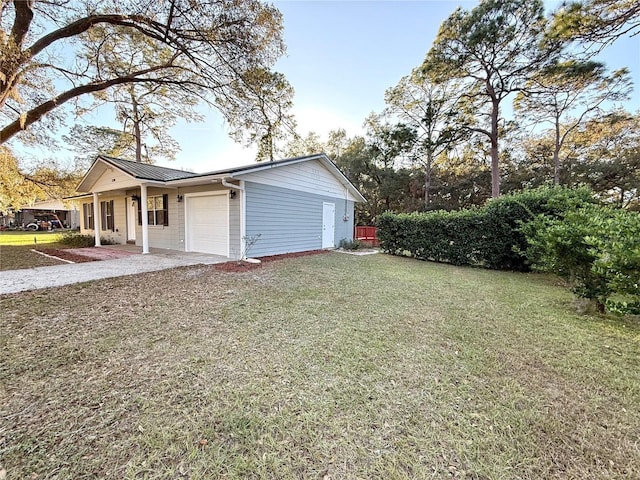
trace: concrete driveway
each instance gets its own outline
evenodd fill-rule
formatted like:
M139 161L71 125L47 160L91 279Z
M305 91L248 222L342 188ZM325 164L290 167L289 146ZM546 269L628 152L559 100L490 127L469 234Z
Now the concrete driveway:
M229 258L215 255L169 251L158 253L153 252L148 255L134 254L119 258L82 263L67 264L26 269L4 271L0 272L0 294L6 294L59 286L107 278L117 277L184 266L203 264L207 265L228 262Z

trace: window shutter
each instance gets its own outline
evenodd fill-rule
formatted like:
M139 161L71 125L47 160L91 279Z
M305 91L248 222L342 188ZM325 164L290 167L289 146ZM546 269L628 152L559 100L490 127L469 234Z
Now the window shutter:
M83 208L83 224L85 229L88 229L89 227L88 220L89 222L88 213L88 206L87 202L82 204Z
M142 203L141 199L138 199L137 203L138 219L138 225L142 225L142 212L141 203Z
M100 201L100 227L103 231L107 230L107 203L106 201L102 201L101 203Z
M94 229L94 224L95 220L93 217L93 203L83 203L83 214L84 228L88 230Z
M112 232L115 231L114 224L114 200L110 200L109 205L110 216L109 217L109 223L108 228L110 228Z
M163 223L164 227L169 225L168 210L168 194L163 194L162 199L163 197L163 213L164 219Z

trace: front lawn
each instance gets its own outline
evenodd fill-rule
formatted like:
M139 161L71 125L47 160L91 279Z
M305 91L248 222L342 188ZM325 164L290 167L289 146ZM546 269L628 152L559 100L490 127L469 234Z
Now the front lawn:
M56 265L64 263L64 262L41 255L32 251L40 247L49 248L57 248L62 237L63 233L60 231L46 232L20 231L2 231L0 234L0 271L30 268L34 267Z
M382 255L359 257L334 253L273 262L247 273L222 273L211 267L192 267L0 297L0 462L10 478L138 478L409 479L432 478L501 479L595 479L640 477L640 328L637 321L575 315L570 294L549 277L456 267Z

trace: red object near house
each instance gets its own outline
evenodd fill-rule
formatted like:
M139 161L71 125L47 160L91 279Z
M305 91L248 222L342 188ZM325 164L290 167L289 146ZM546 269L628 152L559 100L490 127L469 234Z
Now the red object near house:
M371 243L375 247L379 246L377 235L377 227L371 226L355 226L355 238L361 241Z

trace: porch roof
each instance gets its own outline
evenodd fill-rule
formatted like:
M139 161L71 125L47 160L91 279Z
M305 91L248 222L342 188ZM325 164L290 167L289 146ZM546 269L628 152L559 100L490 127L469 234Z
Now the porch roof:
M198 174L192 172L136 162L108 156L100 155L98 158L118 168L135 178L143 180L160 181L168 181L198 176Z

